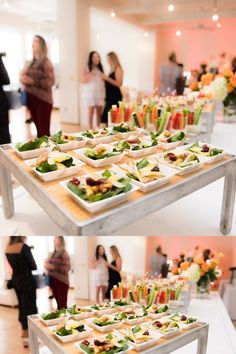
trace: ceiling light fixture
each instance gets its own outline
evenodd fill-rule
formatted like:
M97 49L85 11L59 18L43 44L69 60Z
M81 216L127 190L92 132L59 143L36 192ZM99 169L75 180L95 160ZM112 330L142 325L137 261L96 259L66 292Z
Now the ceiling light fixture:
M217 4L217 0L214 0L214 6L213 10L212 21L217 22L219 20L219 16Z
M180 30L177 30L176 32L176 36L180 37L182 33Z
M169 4L168 6L168 10L169 12L173 12L175 8L173 4Z
M4 7L7 8L9 7L9 4L6 0L4 3Z
M145 32L144 35L144 37L147 37L145 38L149 37L149 33L147 32Z
M113 19L116 15L114 11L111 11L110 15Z

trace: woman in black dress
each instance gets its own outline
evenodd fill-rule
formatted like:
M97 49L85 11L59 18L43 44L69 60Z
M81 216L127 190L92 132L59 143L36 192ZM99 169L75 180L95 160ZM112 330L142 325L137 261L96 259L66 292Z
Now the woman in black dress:
M35 280L32 274L32 270L36 270L37 267L29 246L25 244L25 237L21 236L11 236L10 240L5 252L6 253L6 257L12 269L12 285L16 293L18 299L19 307L19 321L22 327L22 333L23 343L24 347L28 347L29 342L28 335L28 329L27 316L37 313L36 298L36 285Z
M106 294L106 298L110 299L110 295L111 291L114 286L119 284L120 281L121 283L121 277L120 273L122 268L122 260L119 252L117 247L113 245L113 246L110 247L110 250L112 258L112 262L110 263L107 262L108 269L109 275L108 288Z
M120 87L122 86L123 80L123 71L117 55L117 54L113 52L109 52L107 56L108 64L110 65L111 71L108 77L104 74L101 74L101 76L105 82L106 98L106 102L102 116L102 120L101 118L102 123L108 123L108 114L113 105L118 105L119 101L123 100L122 99L122 95Z
M3 144L10 143L9 123L9 119L8 115L9 107L8 101L3 89L3 86L6 85L10 84L10 80L7 72L3 63L2 58L3 55L0 54L0 145Z

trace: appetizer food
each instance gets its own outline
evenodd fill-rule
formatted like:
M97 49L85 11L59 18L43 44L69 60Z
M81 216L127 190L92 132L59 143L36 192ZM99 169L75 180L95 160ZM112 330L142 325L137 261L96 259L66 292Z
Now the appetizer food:
M132 187L129 179L124 177L124 175L113 172L110 170L105 170L101 175L93 174L95 175L76 177L71 179L67 185L68 189L69 189L80 198L90 203L98 202L99 201L116 196L122 193L126 193L131 190Z
M129 133L134 132L138 129L136 127L126 124L122 123L119 125L113 126L111 132L113 134L121 133L125 134L123 133Z
M79 345L80 349L87 354L111 354L122 353L128 350L129 348L127 341L121 338L115 334L113 333L108 334L108 335L101 337L83 340Z
M121 307L132 306L132 302L130 300L120 299L115 301L114 302L113 307Z
M117 150L114 146L107 144L100 144L92 148L86 148L84 151L84 155L89 158L93 160L98 160L108 158L119 155L123 152L121 150Z
M202 143L197 141L188 148L188 150L196 154L202 155L206 157L210 158L223 154L224 151L225 150L214 147L207 145L209 144Z
M115 311L115 308L113 304L108 302L109 303L98 304L100 305L96 304L95 304L91 306L90 307L91 309L94 313L94 311L99 314L100 312L100 314L105 313L109 313Z
M147 311L143 309L136 309L130 308L122 312L116 314L116 318L123 321L128 324L133 325L142 322L145 317L147 317Z
M75 319L80 319L90 317L93 315L93 312L91 308L85 307L79 307L76 305L74 305L67 309L67 312Z
M159 318L169 313L170 310L169 309L168 305L159 305L153 304L151 307L147 308L149 318Z
M44 137L36 138L33 140L28 141L24 143L17 143L15 147L20 152L28 151L38 149L45 148L50 146L49 139L47 136L42 136Z
M142 160L136 161L129 161L126 165L120 166L128 173L126 173L129 178L133 179L142 183L148 183L152 181L157 180L164 177L165 176L160 170L157 160L150 158L143 158Z
M80 136L75 136L68 134L65 133L61 131L59 131L50 138L54 143L59 144L67 144L68 142L75 141L81 141L84 139Z
M199 164L201 162L200 161L196 154L183 151L184 152L176 152L172 151L174 152L168 152L164 154L164 161L173 166L173 167L177 167L179 169L186 169L184 168L195 166Z
M121 320L116 317L111 315L106 314L101 316L97 318L94 318L93 320L93 324L95 324L97 326L102 327L112 325L120 322Z
M32 167L35 167L38 172L42 173L46 173L59 170L68 168L74 166L73 159L70 155L63 153L55 151L49 154L46 152L37 159L35 163Z
M119 143L114 144L114 145L118 151L122 151L127 150L136 151L149 148L152 147L154 147L158 145L158 143L156 139L150 139L146 137L139 137L135 135L130 135L126 140L118 142Z
M132 344L136 349L140 348L140 350L143 346L144 345L151 345L156 339L158 339L153 336L148 328L145 328L141 326L137 325L138 326L133 326L135 327L121 329L120 332L124 337L124 338Z
M172 133L172 134L167 130L158 136L158 141L166 143L173 143L181 141L185 138L185 133L183 131L179 132ZM151 131L151 137L153 137L153 133ZM156 138L156 135L155 136Z
M180 323L186 325L196 324L197 323L197 319L186 315L182 313L175 313L175 314L171 316L171 320L176 321L174 322Z
M167 320L163 322L156 320L152 322L151 326L152 328L157 330L161 332L162 334L167 336L172 335L179 331L179 326L177 322L171 320Z
M93 139L102 137L111 135L111 133L109 129L105 127L104 128L95 130L87 130L82 132L82 136L87 137L85 138Z
M59 324L56 329L55 332L58 336L66 336L83 332L85 332L86 331L85 326L84 324L78 321L74 320L69 320L64 323Z
M66 309L62 309L42 314L40 317L41 320L45 325L50 326L56 325L60 323L60 322L64 322L68 317L68 313L67 313Z

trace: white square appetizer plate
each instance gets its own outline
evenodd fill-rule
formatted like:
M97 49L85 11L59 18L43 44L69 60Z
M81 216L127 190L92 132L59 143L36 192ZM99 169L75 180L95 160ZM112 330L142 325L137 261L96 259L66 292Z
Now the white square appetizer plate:
M128 332L127 331L131 330L131 327L128 327L118 331L123 337L125 339L138 351L142 351L148 348L153 345L158 343L162 336L159 332L151 329L145 326L142 326L140 325L141 328L147 330L152 338L149 341L138 344L128 340L125 337ZM116 330L115 332L117 332Z
M223 158L228 154L231 154L224 149L220 147L216 146L215 145L201 142L198 142L202 145L206 145L210 148L214 148L218 149L223 150L220 154L210 157L197 153L199 152L194 152L197 156L203 158L205 161L205 163L210 164L219 160ZM182 147L184 150L189 151L188 149L194 144L192 143L187 145L186 145Z
M93 202L89 202L84 200L71 191L67 186L67 185L70 180L69 178L68 180L60 182L61 186L67 190L67 191L72 197L75 201L76 202L84 208L91 213L95 213L110 207L118 204L127 200L130 195L139 188L136 187L136 186L131 183L132 188L131 189L131 190L126 193L122 193L112 197L99 201ZM81 176L77 178L84 177L89 177L89 175L84 175L86 176Z
M55 144L51 143L50 144L48 147L45 147L37 149L25 151L19 152L14 145L12 145L17 155L18 156L22 159L26 160L27 159L32 159L40 156L46 152L49 153L52 151L55 146Z
M93 333L93 329L85 324L84 323L84 327L85 331L81 332L77 331L77 333L74 333L69 335L61 336L56 333L55 332L57 328L57 326L55 326L49 327L49 330L52 331L56 338L63 343L67 343L72 341L79 340L85 338L91 334L92 331Z
M85 149L87 148L83 148L81 149L75 150L76 154L78 155L79 159L83 161L89 165L95 168L97 168L112 164L119 162L123 159L125 153L123 152L120 154L114 156L96 160L94 160L86 156L85 155Z
M86 144L87 143L87 139L82 138L84 139L79 141L75 140L72 140L66 143L62 144L56 144L57 148L61 151L67 151L77 149L83 148ZM73 134L71 134L71 136L76 136ZM69 135L68 133L67 135Z
M137 186L139 190L143 192L147 192L164 185L165 184L169 183L172 178L178 173L175 169L163 164L161 164L160 165L158 160L156 159L155 159L158 165L159 164L160 172L164 173L164 177L162 177L156 180L150 182L144 183L131 178L131 183ZM123 164L119 166L120 167L114 165L114 168L119 168L123 170L124 172L128 173L127 170L128 166L127 164ZM149 160L152 157L148 157Z
M61 169L54 171L43 173L40 172L36 170L36 168L32 166L36 161L36 159L28 160L24 162L31 168L35 175L45 182L49 182L55 180L71 176L79 172L81 168L84 164L85 163L81 161L77 159L76 159L72 156L70 157L73 157L73 164L76 166L72 166L67 168Z
M96 319L98 319L94 317L85 320L88 325L99 332L103 333L105 332L109 332L119 328L122 326L122 321L112 324L104 326L99 326L92 322ZM103 315L103 316L107 316L106 315ZM107 315L108 316L110 316L111 315Z

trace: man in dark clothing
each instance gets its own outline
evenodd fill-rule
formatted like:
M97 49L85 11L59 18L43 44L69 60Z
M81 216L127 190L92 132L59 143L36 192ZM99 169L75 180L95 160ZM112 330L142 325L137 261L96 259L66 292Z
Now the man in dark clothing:
M10 80L2 59L3 53L0 53L0 145L3 144L10 143L11 139L10 140L9 125L9 115L8 117L9 106L8 101L3 89L3 86L6 85L10 84Z

